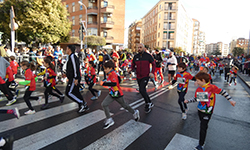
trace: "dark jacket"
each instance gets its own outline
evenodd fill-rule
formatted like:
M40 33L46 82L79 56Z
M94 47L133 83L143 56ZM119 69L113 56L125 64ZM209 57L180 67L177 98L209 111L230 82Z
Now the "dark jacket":
M73 53L71 54L70 54L67 62L66 71L66 75L69 80L69 82L70 84L73 80L74 79L78 80L80 82L81 77L80 74L80 67L79 60L75 54Z
M156 68L161 68L162 67L162 63L163 61L161 53L157 53L159 54L154 54L153 56L155 60L156 64Z
M139 53L134 56L133 61L131 67L132 71L133 70L136 68L137 79L141 79L145 77L148 77L150 72L150 63L152 64L152 68L151 73L154 73L155 69L155 65L156 66L153 58L149 53L145 52L141 53L143 54L139 54Z
M104 54L103 57L103 62L105 62L111 59L110 55L108 54Z

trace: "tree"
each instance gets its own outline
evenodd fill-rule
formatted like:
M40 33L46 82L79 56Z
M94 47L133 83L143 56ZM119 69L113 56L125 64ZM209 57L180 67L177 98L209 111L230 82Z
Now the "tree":
M239 56L243 54L244 54L244 49L239 47L234 47L234 50L233 48L232 52L234 56Z
M15 0L7 0L0 4L0 12L4 15L0 15L0 31L4 32L3 40L5 41L10 38L10 30L9 26L10 20L9 11L12 5L14 7L15 15L16 16L15 21L18 23L19 27L16 31L19 39L27 43L28 44L34 41L37 43L56 43L62 40L69 40L68 35L71 29L71 24L67 18L68 14L66 7L60 0L19 0L18 2Z
M176 47L175 49L174 47L174 52L180 55L180 54L182 51L185 55L186 52L180 47Z
M84 44L87 38L87 45L91 47L98 46L102 46L106 45L106 41L104 37L91 35L92 36L85 36L84 42Z
M220 55L221 55L221 53L218 49L216 50L213 52L212 51L212 55L217 55L215 56Z

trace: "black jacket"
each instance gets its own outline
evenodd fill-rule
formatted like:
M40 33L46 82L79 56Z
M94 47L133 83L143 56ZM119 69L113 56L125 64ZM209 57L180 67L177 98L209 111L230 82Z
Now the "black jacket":
M80 65L79 60L75 54L73 53L71 54L70 54L67 62L66 71L66 75L69 80L70 83L71 81L72 83L73 79L77 79L80 83L81 76L80 75Z
M161 68L162 67L162 63L163 61L161 53L157 54L154 54L153 56L155 60L156 64L156 68Z

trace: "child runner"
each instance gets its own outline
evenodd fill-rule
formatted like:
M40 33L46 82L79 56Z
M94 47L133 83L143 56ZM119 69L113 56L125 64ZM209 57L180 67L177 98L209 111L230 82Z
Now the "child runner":
M16 90L16 85L15 88L10 88L9 86L12 84L17 85L14 80L14 76L13 69L12 70L11 66L8 66L6 70L6 74L5 79L6 85L9 89L10 91L14 91L15 92L15 96L17 99L19 92L19 90ZM4 58L8 61L9 61L9 58L7 57Z
M91 100L95 100L98 99L98 98L101 94L101 90L97 91L99 90L93 89L93 87L96 83L96 78L95 67L96 67L93 61L90 61L89 64L89 71L88 73L89 79L86 81L89 87L89 89L93 96L91 99ZM96 95L95 93L97 93L97 97Z
M108 78L106 79L108 80L101 85L105 86L109 86L109 93L103 101L101 105L102 105L104 111L106 116L105 124L103 128L106 129L113 125L114 124L114 120L111 117L109 111L109 104L113 102L113 101L117 101L122 107L132 113L135 120L136 121L138 121L140 119L139 112L138 110L134 110L125 102L123 97L123 93L120 87L119 82L118 76L114 70L115 66L114 62L111 60L104 64L104 70L107 74Z
M32 97L31 95L34 90L35 92L36 87L35 74L34 76L33 72L35 69L35 65L25 60L21 62L21 66L22 70L24 70L25 81L20 81L19 84L21 85L25 85L25 88L26 90L23 98L27 105L29 109L29 110L24 113L24 114L28 115L29 114L34 114L36 112L33 108L30 102L30 98L32 100L37 100L37 101L39 100L40 102L41 98L42 97Z
M187 94L189 80L191 80L195 81L195 78L188 72L186 72L186 67L187 67L185 63L181 63L179 64L178 65L178 71L174 79L171 83L171 85L175 84L176 82L178 83L177 88L177 92L179 96L178 103L182 112L182 118L184 121L187 117L186 112L187 114L188 109L187 105L184 103L186 92ZM183 107L184 105L184 109ZM171 87L170 88L171 90Z
M209 71L207 67L202 67L204 68L200 71L206 73L210 76L209 77L210 83L213 84L213 81L211 75L207 72Z
M210 120L215 106L215 102L216 98L215 94L220 94L226 98L231 104L233 106L235 106L236 102L232 100L232 99L229 95L225 90L221 89L214 85L209 83L209 76L208 74L203 72L199 72L195 77L196 78L196 82L199 86L196 91L195 93L195 97L192 99L183 101L186 103L193 102L199 102L198 105L198 113L200 121L200 128L199 145L194 149L199 150L203 150L203 146L205 141L207 131L209 120Z
M19 65L15 60L15 56L10 56L10 65L12 69L14 77L15 79L15 75L17 74L17 72ZM14 86L15 84L15 88L19 85L17 84L16 84L15 80L13 84Z
M43 72L38 74L39 75L44 75L45 73L44 81L44 85L46 89L44 92L45 98L45 104L41 107L42 111L43 109L47 109L49 107L48 100L49 95L52 95L60 99L60 101L62 104L65 96L55 87L56 84L55 79L57 74L54 71L55 67L54 66L51 62L50 59L46 58L44 60L44 65L46 68L47 69ZM53 93L52 90L55 90L58 94Z
M224 63L223 65L221 61L220 61L218 65L219 69L220 76L221 78L221 75L223 72Z
M233 66L229 73L230 79L229 85L230 87L233 80L236 86L237 83L236 80L237 74L237 70L239 69L235 66Z

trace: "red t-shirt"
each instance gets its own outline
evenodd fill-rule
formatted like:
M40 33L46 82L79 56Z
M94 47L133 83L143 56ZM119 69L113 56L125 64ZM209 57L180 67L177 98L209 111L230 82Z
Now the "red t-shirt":
M93 68L92 66L90 70L91 76L96 75L95 71L94 66ZM93 80L93 83L96 83L96 76L95 76Z
M28 69L25 71L25 75L23 76L25 76L25 80L32 81L27 85L30 86L29 91L35 91L36 87L35 78L35 76L31 70L32 69Z
M49 76L49 77L58 75L50 68L47 68L46 71L47 74L48 72ZM55 78L50 78L52 79L47 79L48 82L51 83L52 87L56 85Z
M178 73L180 72L177 73L174 79L175 80L178 82L177 89L178 90L182 92L182 91L186 91L188 90L188 86L189 80L193 79L193 76L188 72L184 71L183 73Z
M10 62L10 65L12 69L13 73L13 74L17 74L17 71L19 66L17 62L13 60L13 61Z
M6 74L5 78L8 79L9 83L10 82L14 81L13 72L12 68L11 67L10 65L9 68L8 66L6 70Z
M5 84L5 82L0 76L0 84Z
M110 94L112 97L118 97L123 96L123 93L119 84L119 82L117 74L116 75L115 71L112 71L112 72L108 74L107 82L115 82L116 84L117 85L109 88Z

